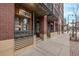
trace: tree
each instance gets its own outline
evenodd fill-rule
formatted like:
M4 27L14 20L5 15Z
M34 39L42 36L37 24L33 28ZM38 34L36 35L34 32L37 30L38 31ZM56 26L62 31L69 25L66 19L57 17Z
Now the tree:
M72 9L74 19L75 18L74 22L75 20L75 30L73 32L75 33L71 35L73 36L74 35L76 41L77 39L77 22L78 16L79 4L72 4Z

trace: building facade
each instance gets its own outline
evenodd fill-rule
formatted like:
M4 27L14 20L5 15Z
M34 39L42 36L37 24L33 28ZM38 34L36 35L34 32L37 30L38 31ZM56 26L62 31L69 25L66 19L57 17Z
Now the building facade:
M51 20L50 20L50 24L53 24L51 25L50 36L53 37L53 35L58 34L60 34L64 32L64 20L63 13L64 15L63 7L64 9L63 4L64 3L53 3L53 13L54 17L50 19L53 19ZM52 29L53 29L53 30L52 31Z
M57 33L63 32L63 19L64 21L63 16L63 4L55 3L56 4L52 3L35 3L37 4L33 3L20 3L16 4L12 3L8 4L2 4L4 3L0 4L0 34L1 32L0 37L0 55L14 55L15 51L24 47L31 46L29 45L33 45L35 46L38 39L39 38L40 40L47 41L47 38L50 37L50 38L53 37L54 34L59 34Z

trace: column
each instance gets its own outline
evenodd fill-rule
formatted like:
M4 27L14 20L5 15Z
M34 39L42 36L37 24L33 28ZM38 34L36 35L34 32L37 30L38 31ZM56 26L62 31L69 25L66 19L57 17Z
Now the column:
M58 32L60 35L60 23L58 23Z
M57 32L59 35L59 22L57 20Z
M58 22L58 28L59 30L58 31L60 35L61 32L61 19L59 17Z
M40 19L40 34L41 40L42 38L45 42L47 39L47 15L43 15L45 16L41 16Z
M54 21L54 35L58 33L58 26L57 21Z
M0 57L2 54L2 56L6 55L4 56L9 55L14 55L14 18L15 12L15 8L13 3L8 4L7 2L7 4L3 3L1 3L0 6Z
M62 19L62 33L64 33L64 21Z
M56 24L55 26L56 21L54 21L54 33L56 30Z
M35 28L35 14L34 11L32 17L33 15L33 44L35 48L36 46L36 39Z
M60 18L60 35L62 32L62 20Z

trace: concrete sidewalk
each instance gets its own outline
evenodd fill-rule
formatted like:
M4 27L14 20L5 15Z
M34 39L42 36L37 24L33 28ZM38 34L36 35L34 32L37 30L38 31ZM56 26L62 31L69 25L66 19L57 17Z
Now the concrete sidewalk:
M49 39L46 41L42 41L35 46L37 47L30 46L32 47L26 48L24 48L18 51L17 50L15 55L20 56L60 56L64 55L65 56L69 56L70 54L70 48L69 35L67 34L59 34L61 35L54 36L54 37Z

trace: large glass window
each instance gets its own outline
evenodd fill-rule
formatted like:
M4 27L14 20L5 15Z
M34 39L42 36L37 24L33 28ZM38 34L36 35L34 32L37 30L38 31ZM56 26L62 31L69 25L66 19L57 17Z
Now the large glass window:
M14 18L16 19L15 22L15 31L19 31L20 27L19 29L19 18L18 17Z
M51 30L50 28L51 33L52 32L54 31L54 26L52 22L50 25Z
M30 23L29 18L22 18L16 17L15 20L15 38L18 38L28 36L32 35L32 31L30 31L29 24Z
M26 18L24 19L23 20L23 28L24 32L26 30L28 30L28 19Z
M16 8L16 9L15 13L16 11L15 16L15 38L23 37L32 35L32 27L31 29L32 25L31 20L32 22L31 17L31 13L28 12L24 9Z

